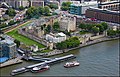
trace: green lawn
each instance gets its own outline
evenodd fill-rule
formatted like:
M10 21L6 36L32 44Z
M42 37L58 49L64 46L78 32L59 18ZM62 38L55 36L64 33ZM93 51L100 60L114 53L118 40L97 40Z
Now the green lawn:
M40 44L37 42L31 39L30 39L27 37L20 34L19 35L17 30L14 30L6 34L20 41L21 42L22 42L27 45L30 46L34 44L38 45L39 49L40 48L46 47L44 46L41 44Z
M40 48L46 47L45 46L31 39L30 39L27 37L20 34L19 35L17 29L16 29L12 31L7 33L6 34L14 38L15 39L16 39L25 44L29 46L34 45L34 44L38 45L39 49ZM31 22L29 22L23 25L24 26L25 26Z

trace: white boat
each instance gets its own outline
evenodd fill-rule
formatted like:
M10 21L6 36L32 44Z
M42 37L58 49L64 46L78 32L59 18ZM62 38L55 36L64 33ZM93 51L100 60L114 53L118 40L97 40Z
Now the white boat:
M31 72L35 73L36 72L42 72L47 70L51 67L47 65L43 66L41 66L32 68L31 71Z
M64 67L69 68L70 67L79 66L81 64L79 62L75 61L71 62L67 62L64 66Z

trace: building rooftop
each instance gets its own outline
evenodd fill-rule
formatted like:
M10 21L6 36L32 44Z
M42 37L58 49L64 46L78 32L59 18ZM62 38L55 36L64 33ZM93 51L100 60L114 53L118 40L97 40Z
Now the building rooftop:
M97 1L91 1L89 2L85 2L77 4L72 3L74 4L71 4L71 6L86 6L98 4Z
M58 33L55 34L51 33L49 35L53 36L54 37L62 37L67 36L63 33L62 32Z
M14 44L14 42L13 38L12 38L9 36L4 35L4 36L1 37L5 39L4 40L0 40L0 43L5 43L9 45L12 44Z
M2 40L2 42L9 44L9 45L15 43L13 41L9 39L4 39L6 40Z
M61 32L57 34L60 36L67 36L63 33Z
M120 15L120 12L118 11L113 11L106 9L102 9L91 7L89 7L91 8L87 10L93 10L106 13L109 14Z
M101 5L105 5L110 4L119 3L119 1L108 1L106 2L102 2Z

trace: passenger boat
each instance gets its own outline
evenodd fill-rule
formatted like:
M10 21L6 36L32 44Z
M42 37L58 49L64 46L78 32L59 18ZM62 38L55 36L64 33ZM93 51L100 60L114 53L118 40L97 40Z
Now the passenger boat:
M9 74L13 76L17 74L23 73L29 71L25 68L20 68L22 69L14 70Z
M81 64L79 62L75 61L71 62L67 62L64 66L64 67L69 68L70 67L79 66Z
M41 66L32 68L31 71L33 73L42 72L47 70L51 67L47 65L43 66Z

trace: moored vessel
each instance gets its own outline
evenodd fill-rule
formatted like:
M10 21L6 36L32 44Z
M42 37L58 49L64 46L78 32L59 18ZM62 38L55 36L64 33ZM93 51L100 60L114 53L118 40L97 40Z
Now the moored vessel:
M47 70L51 67L47 65L43 66L40 66L32 68L31 71L33 73L42 72Z
M71 62L67 62L64 66L64 67L69 68L70 67L79 66L81 64L79 62L75 61Z
M27 69L23 67L23 68L15 70L14 70L9 74L13 76L17 74L23 73L29 71Z

